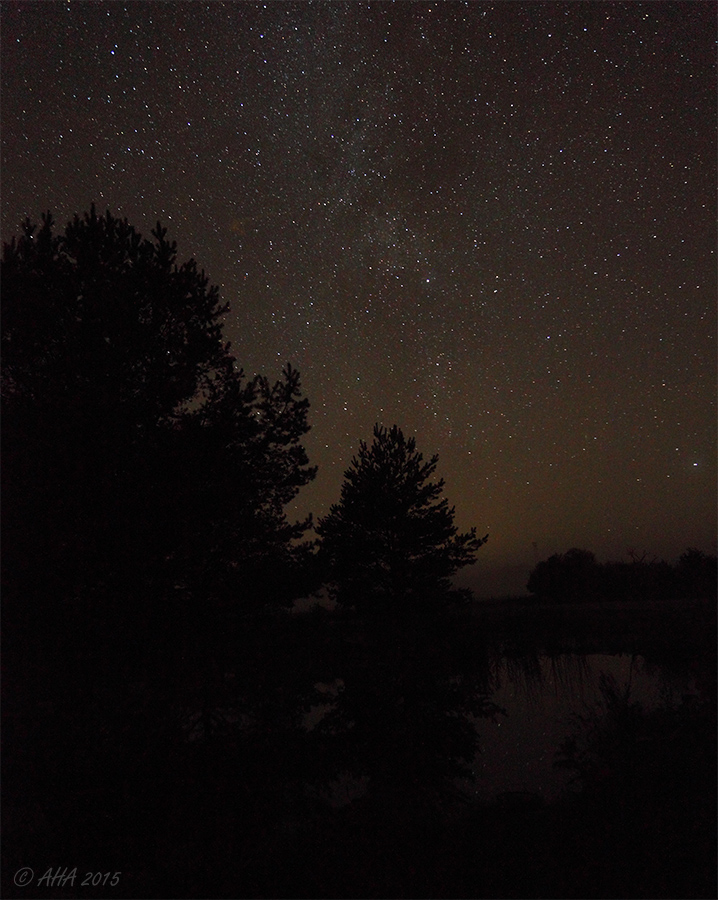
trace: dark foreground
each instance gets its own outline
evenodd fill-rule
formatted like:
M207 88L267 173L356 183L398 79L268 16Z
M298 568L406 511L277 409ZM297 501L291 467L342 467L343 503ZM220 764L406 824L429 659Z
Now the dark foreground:
M250 832L238 809L210 822L200 808L187 811L188 820L175 826L174 842L130 854L125 841L97 841L97 835L87 835L81 853L60 839L55 846L26 846L23 861L35 863L37 877L50 866L56 871L65 859L78 866L78 880L72 885L23 890L10 884L7 864L4 871L5 897L131 897L135 898L212 897L382 897L659 898L716 898L715 795L705 783L703 789L625 798L616 784L592 798L572 798L547 807L523 798L503 807L475 808L448 826L416 819L396 822L389 809L382 815L370 810L352 809L284 830L278 822L256 820ZM102 871L110 858L122 872L117 888L79 887L84 872ZM5 851L13 857L11 840Z
M111 745L91 757L72 757L69 746L57 759L78 759L71 789L68 769L43 778L43 793L19 793L5 779L2 897L159 898L342 897L707 898L718 897L716 847L716 652L714 609L701 605L681 610L534 610L532 632L519 608L484 618L480 629L501 644L501 652L520 653L526 640L545 653L547 642L592 651L615 646L653 658L657 665L689 667L696 690L652 712L641 709L619 686L606 684L602 714L578 724L558 757L576 777L574 790L550 804L533 795L508 795L490 804L444 804L442 812L410 803L405 795L363 798L336 809L307 790L303 778L314 769L325 772L327 763L270 739L262 748L230 736L207 742L149 744L141 751L143 736L127 737L130 755ZM22 772L25 784L40 783L33 767L52 758L68 736L44 730L55 743L41 747L26 730L44 718L40 709L12 725L38 756L14 759L10 772ZM121 872L116 885L82 885L86 874ZM33 883L17 887L13 878L22 867L32 867ZM70 875L76 866L76 877L38 882L48 871Z

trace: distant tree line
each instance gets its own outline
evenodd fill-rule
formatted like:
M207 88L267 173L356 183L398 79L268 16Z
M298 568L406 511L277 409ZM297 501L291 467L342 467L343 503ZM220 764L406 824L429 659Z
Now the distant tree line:
M630 551L630 561L610 561L600 564L593 553L585 549L573 548L562 554L555 554L537 564L531 573L527 585L528 591L540 600L563 602L581 602L598 599L625 601L636 600L715 599L718 576L716 558L694 548L687 549L674 565L659 559L646 560L646 555Z

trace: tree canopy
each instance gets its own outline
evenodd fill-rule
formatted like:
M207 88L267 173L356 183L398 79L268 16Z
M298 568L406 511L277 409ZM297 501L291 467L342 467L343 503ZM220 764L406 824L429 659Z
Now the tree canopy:
M3 397L12 409L22 401L56 409L59 416L111 412L113 417L129 414L138 428L171 417L217 378L232 371L229 345L221 341L222 318L229 306L220 304L218 293L192 259L179 267L176 262L176 243L170 243L160 223L152 233L155 241L143 239L129 223L107 214L99 217L94 207L82 217L76 216L63 233L54 233L52 215L44 214L40 230L26 219L21 236L3 248Z
M38 540L21 545L23 554L36 548L46 569L73 562L114 558L113 571L141 570L140 560L152 558L154 564L196 560L200 549L246 559L256 558L258 540L286 546L304 532L307 523L287 524L283 509L314 475L301 444L307 425L308 400L302 399L298 373L288 366L276 385L262 377L246 380L222 338L222 316L229 310L193 260L177 265L175 248L158 222L150 242L125 221L92 209L82 217L76 216L61 234L54 232L51 214L43 215L40 230L26 220L21 237L5 246L2 264L2 373L7 534L12 546L13 526L34 531Z
M389 429L376 425L372 446L362 441L357 455L346 472L339 503L332 506L328 515L320 520L317 527L332 597L340 604L365 612L382 608L387 614L399 609L403 614L430 608L447 599L460 600L466 595L451 588L450 578L461 568L474 562L478 550L489 537L478 538L475 527L461 535L454 522L455 510L442 495L444 480L431 481L437 467L438 455L425 462L413 438L406 438L396 424Z

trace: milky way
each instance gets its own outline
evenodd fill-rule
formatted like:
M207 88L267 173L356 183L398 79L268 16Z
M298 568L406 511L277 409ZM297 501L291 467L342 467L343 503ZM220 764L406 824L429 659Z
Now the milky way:
M2 237L9 240L23 219L49 209L61 225L94 202L148 233L159 218L184 259L194 256L231 305L225 332L244 371L276 377L287 360L300 370L313 409L307 446L319 477L300 497L296 511L323 514L338 497L342 473L375 422L400 425L438 465L460 525L490 532L483 563L524 564L577 544L614 559L633 547L672 559L690 545L715 553L716 517L716 176L715 4L711 3L87 3L4 3L2 7Z

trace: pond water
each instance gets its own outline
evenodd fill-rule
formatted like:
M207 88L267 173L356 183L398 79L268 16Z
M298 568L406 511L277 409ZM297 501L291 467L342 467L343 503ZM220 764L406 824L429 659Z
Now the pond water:
M650 710L666 699L677 700L694 688L688 679L668 673L654 666L648 666L642 656L627 654L595 654L567 653L552 657L538 656L516 659L500 658L495 665L493 680L498 686L490 698L507 712L495 720L479 719L476 723L481 749L474 762L475 780L463 782L460 787L475 799L488 801L503 794L525 793L538 794L548 801L556 798L569 784L571 773L553 766L555 754L564 739L577 728L571 716L595 709L602 699L599 686L601 673L612 676L619 688L630 686L630 699ZM362 795L366 787L365 778L356 782L343 779L333 787L332 805L342 805ZM329 708L328 704L314 707L305 720L305 726L311 729ZM322 686L328 698L335 696L338 684Z
M678 697L691 690L691 685L645 664L643 657L626 654L564 654L553 658L537 657L529 667L519 661L502 660L497 674L500 685L491 698L507 711L507 715L498 717L496 721L478 720L477 725L482 750L474 763L475 783L464 786L480 799L489 799L505 792L539 792L547 801L555 798L568 784L570 773L553 766L555 752L565 737L575 730L572 713L585 713L601 701L599 682L601 672L612 676L619 687L630 685L630 698L648 708L656 707L664 697Z

